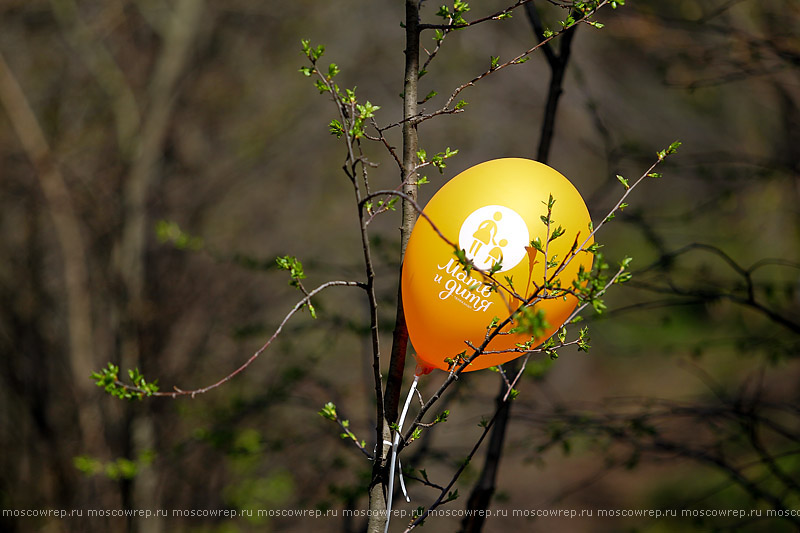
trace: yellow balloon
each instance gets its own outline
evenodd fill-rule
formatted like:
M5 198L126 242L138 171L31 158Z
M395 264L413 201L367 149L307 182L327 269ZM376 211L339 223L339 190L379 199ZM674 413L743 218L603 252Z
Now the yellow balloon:
M452 248L422 216L417 220L406 249L401 278L404 311L410 338L420 365L448 370L453 359L466 350L466 358L479 346L484 342L489 327L495 318L501 321L512 315L522 302L508 291L525 298L544 294L545 275L549 278L557 272L575 244L577 252L555 278L563 288L571 288L581 268L590 271L593 257L585 248L592 244L589 213L578 191L564 176L546 165L528 159L506 158L481 163L454 177L437 192L423 211L446 239L455 244L478 269L488 271L495 267L494 277L502 286L493 291L485 276L474 269L467 275ZM516 324L509 324L465 370L472 371L504 363L523 354L515 345L532 340L530 334L508 333ZM548 338L561 327L577 305L577 298L569 294L556 298L545 298L535 304L533 310L543 310L547 327L528 347L533 348ZM545 221L551 195L553 199L549 229ZM560 226L564 233L553 239ZM545 256L551 265L545 270Z

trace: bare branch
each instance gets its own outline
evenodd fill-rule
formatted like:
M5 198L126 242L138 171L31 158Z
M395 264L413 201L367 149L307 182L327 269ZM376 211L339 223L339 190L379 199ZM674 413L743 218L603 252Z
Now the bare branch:
M273 334L251 357L235 370L216 382L203 388L189 390L185 390L175 387L172 392L160 391L154 392L148 395L154 396L176 398L180 396L190 396L194 399L197 394L203 394L216 388L229 381L248 367L264 352L279 335L290 319L299 311L308 304L313 296L330 287L336 286L359 287L366 290L366 285L360 282L348 281L329 281L308 292L306 296L298 302L283 319ZM149 394L144 390L117 380L117 385L133 392Z
M449 31L470 27L484 22L496 20L502 20L504 15L507 15L515 9L534 0L518 0L516 3L504 9L487 16L468 22L465 24L454 24L451 18L449 23L443 24L420 24L420 30L437 29Z
M450 107L462 91L473 86L479 81L492 74L513 65L524 63L527 57L554 39L560 36L580 23L584 23L602 7L608 4L609 0L604 0L593 10L587 13L573 23L554 33L537 44L506 62L492 67L456 88L439 110L429 113L422 112L412 116L404 117L401 121L379 128L379 131L385 131L410 121L418 124L437 116L447 114L455 114L460 112L464 109L460 106ZM435 25L431 25L426 28L435 28Z

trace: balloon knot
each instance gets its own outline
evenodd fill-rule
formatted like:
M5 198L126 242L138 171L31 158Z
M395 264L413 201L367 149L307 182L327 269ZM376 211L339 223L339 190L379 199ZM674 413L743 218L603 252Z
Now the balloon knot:
M428 374L433 371L434 367L428 366L421 363L420 362L418 358L415 370L415 375L418 376L424 375Z

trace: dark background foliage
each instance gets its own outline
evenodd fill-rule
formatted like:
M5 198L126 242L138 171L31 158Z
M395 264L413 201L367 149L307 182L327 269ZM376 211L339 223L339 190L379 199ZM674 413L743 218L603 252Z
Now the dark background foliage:
M382 108L376 115L382 125L402 119L403 34L400 2L267 2L4 0L0 5L0 258L0 407L0 502L4 509L334 509L340 518L133 519L107 518L0 518L3 531L298 531L357 531L365 521L340 517L343 509L362 509L371 466L316 411L333 400L361 439L374 434L367 307L361 296L336 287L317 299L318 320L300 314L255 364L222 387L192 399L121 402L104 394L88 377L109 361L141 371L164 389L205 387L238 367L263 343L298 298L273 258L289 254L302 259L311 286L329 279L354 279L361 275L358 221L342 168L343 150L326 129L336 109L299 73L301 37L327 44L326 57L341 66L340 82ZM791 0L631 1L622 9L601 11L604 29L577 28L548 163L575 182L595 218L603 216L622 192L615 175L638 176L672 140L684 146L663 168L664 178L645 182L623 213L599 236L610 261L633 255L634 280L610 293L606 314L588 316L593 347L589 355L565 350L557 361L532 361L513 409L492 509L800 509L800 419L797 354L800 343L800 79L799 4ZM486 159L511 156L535 158L550 73L542 53L465 91L466 112L424 123L420 143L429 153L458 148L441 177L435 170L420 193L424 201L456 173ZM425 470L431 480L443 484L480 434L479 422L493 413L497 374L485 371L465 376L444 400L452 415L405 455L404 467ZM419 87L445 95L487 67L491 56L512 57L537 41L526 15L518 9L514 17L451 34ZM538 526L566 531L794 530L800 517L688 518L513 518L489 519L485 530ZM398 216L390 212L374 224L383 339L391 339L399 262ZM377 188L395 188L400 175L380 144L366 146ZM430 489L410 481L411 509L430 501ZM457 485L464 496L478 477L481 461L474 461ZM506 7L502 2L474 3L475 17ZM455 530L457 519L430 518L428 528ZM562 11L537 1L548 24L555 25ZM421 383L426 392L439 383L434 373ZM424 5L423 16L432 19L437 6Z

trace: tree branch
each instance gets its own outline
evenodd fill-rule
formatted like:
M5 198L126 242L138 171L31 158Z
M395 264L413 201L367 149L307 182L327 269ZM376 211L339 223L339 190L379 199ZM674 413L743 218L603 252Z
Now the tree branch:
M246 361L235 370L211 385L193 390L184 390L174 386L173 392L160 391L149 393L141 388L119 381L115 384L131 391L157 397L163 397L176 398L182 396L189 396L193 399L199 394L203 394L220 386L229 381L248 367L263 353L280 334L285 326L292 317L309 303L312 297L329 287L338 286L359 287L366 290L366 284L352 281L329 281L308 292L305 297L298 301L295 305L283 319L271 337Z

